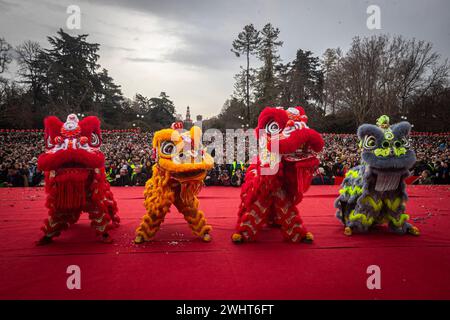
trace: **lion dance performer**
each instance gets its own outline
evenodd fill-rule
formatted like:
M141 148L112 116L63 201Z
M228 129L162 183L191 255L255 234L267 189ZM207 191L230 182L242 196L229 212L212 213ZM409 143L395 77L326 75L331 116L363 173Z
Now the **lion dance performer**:
M103 154L99 149L101 142L100 122L97 117L89 116L80 121L75 114L70 114L64 124L55 116L47 117L44 121L46 151L38 158L38 168L45 172L45 190L47 194L46 206L49 211L48 216L42 229L44 233L38 244L43 245L51 242L54 237L60 235L61 231L67 229L69 225L77 222L82 211L88 212L91 225L104 242L112 242L107 230L118 225L119 221L117 205L110 190L110 186L106 179L104 165L105 159Z
M383 115L377 120L377 126L369 124L363 124L358 129L358 136L362 153L362 164L348 171L339 191L340 195L334 203L337 210L336 216L345 225L344 234L349 236L354 232L367 232L372 226L387 223L390 230L400 234L408 233L414 235L419 235L419 229L408 222L409 216L405 211L405 204L407 200L406 186L404 181L409 175L409 169L414 165L416 158L414 151L410 149L409 134L412 126L405 121L389 126L389 116Z
M144 205L147 212L143 217L142 222L136 231L135 243L139 244L152 239L159 229L172 204L182 213L193 233L207 243L211 240L210 233L212 228L207 223L203 212L198 209L199 203L197 196L203 184L207 171L213 167L214 162L212 157L203 149L201 141L202 133L200 128L196 126L192 127L189 131L183 132L182 123L178 122L173 124L171 128L161 130L156 132L153 139L153 152L156 162L153 167L153 174L146 184L144 194Z
M307 231L300 217L297 207L310 185L313 174L320 163L314 152L320 152L324 145L321 135L307 126L307 118L303 108L298 106L286 109L266 107L259 116L256 134L259 141L260 151L255 163L250 166L247 170L241 192L241 204L239 210L236 231L232 236L232 242L239 243L254 240L260 230L264 224L275 224L279 226L285 239L292 242L313 242L313 235ZM276 170L268 170L273 166Z

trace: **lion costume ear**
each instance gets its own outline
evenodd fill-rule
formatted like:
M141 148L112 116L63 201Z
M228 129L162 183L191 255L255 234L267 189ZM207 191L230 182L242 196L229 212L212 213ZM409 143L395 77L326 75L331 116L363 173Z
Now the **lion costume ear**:
M411 125L410 123L406 121L401 121L403 122L400 122L391 126L393 132L397 138L401 137L405 137L409 136L411 129Z
M54 147L54 139L61 134L61 127L63 126L63 122L59 120L56 116L49 116L44 119L45 135L44 134L45 144L47 149L50 149Z
M190 130L190 135L193 142L193 145L194 149L198 149L201 146L202 142L202 132L201 128L197 126L193 126Z
M370 135L374 136L377 140L378 141L382 141L384 138L384 134L383 132L378 126L370 124L363 124L358 128L357 132L357 136L361 142L364 138L364 137Z
M86 136L88 139L89 145L93 147L99 147L101 144L102 140L100 126L100 121L97 117L93 116L88 116L79 122L79 125L81 129L81 136Z

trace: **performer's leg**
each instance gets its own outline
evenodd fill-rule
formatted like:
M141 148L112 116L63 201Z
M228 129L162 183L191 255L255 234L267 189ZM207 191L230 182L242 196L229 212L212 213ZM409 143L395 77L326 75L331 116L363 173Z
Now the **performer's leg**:
M185 203L180 199L176 197L175 205L179 211L183 214L185 219L188 223L194 235L199 236L203 241L207 242L211 241L210 231L213 230L211 226L207 224L203 211L198 210L199 202L195 195L190 203Z
M250 204L248 208L242 203L241 205L238 222L236 228L237 232L233 234L232 239L233 242L238 243L246 241L254 241L258 233L263 226L267 221L267 217L269 213L270 209L270 201L266 201L263 205L258 198L257 200Z
M94 211L94 217L97 210L97 206L103 212L109 216L109 221L111 221L111 225L107 228L114 227L118 227L120 220L118 215L118 211L117 204L110 189L110 185L106 179L106 176L104 168L96 168L94 171L93 183L90 187L92 194L91 201L94 209L88 211ZM99 217L93 219L99 219Z
M166 183L162 184L157 181L164 179L159 176L155 170L153 172L153 177L147 181L145 188L144 195L145 199L144 203L147 213L143 216L142 221L136 232L136 237L134 241L137 245L146 241L150 241L159 229L174 200L174 192ZM167 181L168 177L165 178Z
M241 202L238 213L238 220L236 226L236 231L232 236L232 242L239 243L246 241L253 241L264 224L268 223L268 217L272 205L271 190L275 189L274 185L277 181L275 176L265 176L264 179L258 177L256 166L252 165L247 169L245 181L241 188Z
M66 230L70 224L74 224L78 219L81 212L72 212L64 213L52 210L50 210L48 218L44 220L44 226L40 229L44 232L44 236L37 242L37 245L43 245L51 243L53 238L59 236L63 230Z
M384 209L384 215L388 223L389 229L396 233L403 234L408 233L412 235L418 236L420 233L419 229L410 223L408 222L409 218L409 215L405 213L405 208L406 208L404 200L402 196L397 194L398 195L391 195L385 198L384 201L385 206Z
M280 190L274 196L274 202L273 207L276 214L276 223L281 225L281 230L284 238L292 242L298 242L303 241L309 243L313 242L313 237L312 233L308 232L304 226L298 210L295 204L288 198L284 192Z
M346 226L344 232L345 235L351 235L355 232L367 232L372 225L376 224L382 211L383 207L383 201L378 198L378 194L372 194L364 193L358 200L357 204L353 210L352 209L346 220Z
M118 209L117 204L113 196L112 192L108 189L105 196L105 203L108 209L108 213L111 219L112 227L118 227L120 223L120 218L118 215Z
M102 237L102 241L106 243L111 243L112 239L108 232L110 225L111 218L109 214L107 206L103 205L96 208L96 209L89 211L89 218L91 221L91 226L96 232L96 234Z
M275 228L280 228L281 226L281 225L277 223L276 213L272 206L269 211L269 213L267 219L267 226Z
M140 225L136 231L136 237L134 242L137 244L143 243L145 241L150 241L158 231L162 222L163 222L165 217L168 212L170 207L162 207L154 211L150 210L143 216L142 221Z

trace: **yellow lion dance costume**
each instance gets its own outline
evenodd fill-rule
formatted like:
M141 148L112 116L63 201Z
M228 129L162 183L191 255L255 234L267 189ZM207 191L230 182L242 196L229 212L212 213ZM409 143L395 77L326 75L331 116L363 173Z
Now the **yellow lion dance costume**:
M214 162L213 158L203 149L201 141L202 131L198 126L191 127L190 131L182 132L182 123L173 123L172 128L160 130L156 132L153 139L153 156L157 159L152 169L153 175L146 183L144 194L144 205L147 212L142 218L142 222L136 231L135 243L139 244L151 240L159 229L172 204L183 214L194 235L198 236L207 243L211 240L210 232L212 228L207 223L203 212L198 209L199 203L197 195L201 189L205 177L208 170L212 169Z

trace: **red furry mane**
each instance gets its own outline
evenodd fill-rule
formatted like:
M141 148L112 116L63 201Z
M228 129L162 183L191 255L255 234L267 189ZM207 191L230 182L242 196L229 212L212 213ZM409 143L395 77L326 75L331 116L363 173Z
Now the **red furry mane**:
M62 135L61 130L65 124L55 116L50 116L44 119L45 133L45 143L47 152L40 155L38 161L39 168L44 171L54 170L73 165L85 168L100 168L104 167L104 154L98 149L101 144L101 139L100 120L94 116L89 116L78 122L80 129L79 135L75 137L77 144L81 138L86 137L90 148L86 148L85 144L83 148L63 148L55 149L59 142L54 139ZM62 146L61 140L67 139L67 137L63 139L57 139Z

